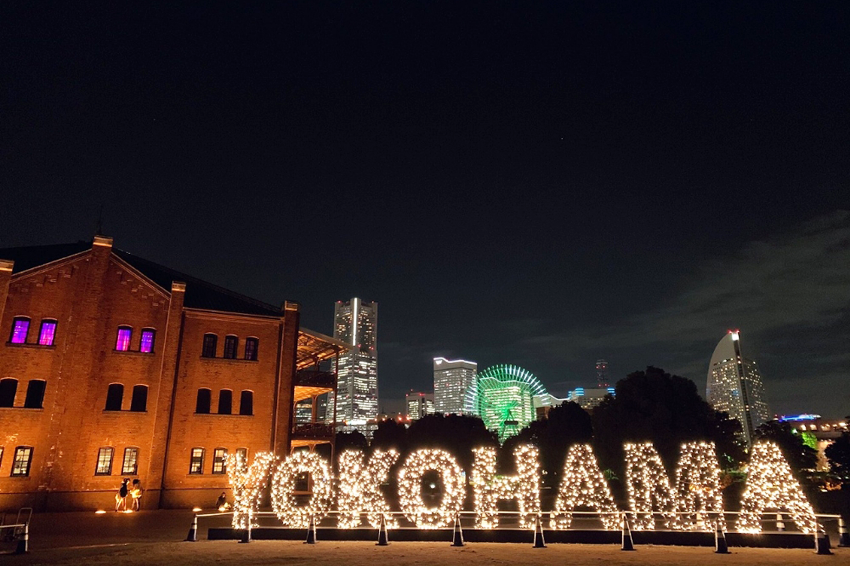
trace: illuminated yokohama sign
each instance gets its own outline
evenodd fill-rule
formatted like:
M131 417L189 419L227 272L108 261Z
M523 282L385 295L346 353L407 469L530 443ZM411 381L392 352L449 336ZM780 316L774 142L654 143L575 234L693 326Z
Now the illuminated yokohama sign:
M234 496L233 528L255 527L255 518L265 487L270 484L272 508L284 527L306 528L312 517L319 521L336 506L339 528L357 528L363 515L371 526L377 527L382 516L389 516L388 528L398 527L381 489L400 455L395 451L375 450L368 460L361 451L347 450L339 454L339 477L334 477L329 462L317 454L304 451L294 453L281 460L268 453L258 453L250 465L237 455L230 458L228 473ZM661 516L665 528L684 530L704 529L699 520L708 516L724 520L719 470L713 443L697 442L683 444L674 478L669 478L652 443L625 444L627 501L637 530L655 528L655 516ZM421 530L450 527L465 503L466 488L463 470L452 455L440 449L422 449L411 452L398 470L398 498L401 513ZM531 528L540 514L540 467L537 447L520 444L514 451L517 474L513 476L496 475L496 451L492 448L475 449L470 483L477 528L489 529L499 526L498 502L508 500L517 501L521 526ZM776 444L762 441L753 446L747 470L747 482L741 501L741 510L735 527L739 532L761 533L760 515L767 510L785 509L803 533L815 533L817 526L815 514ZM619 528L618 509L590 445L577 443L569 449L553 510L548 510L551 529L570 529L573 514L579 507L597 510L606 530ZM427 506L420 491L424 474L439 473L443 491L438 506ZM296 505L295 485L298 477L309 473L313 491L306 505Z

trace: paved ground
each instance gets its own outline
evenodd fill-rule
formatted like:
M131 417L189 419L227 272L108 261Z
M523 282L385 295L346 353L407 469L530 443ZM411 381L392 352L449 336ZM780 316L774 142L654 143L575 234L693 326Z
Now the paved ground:
M335 542L321 541L316 546L286 541L255 541L247 545L231 541L200 541L196 543L183 542L191 523L192 513L184 511L151 511L134 514L57 513L36 515L33 519L29 554L21 556L1 556L0 562L3 566L36 564L145 565L157 564L188 565L231 562L235 563L334 566L373 566L377 563L410 566L446 564L460 561L465 566L512 564L558 565L647 564L658 566L689 564L792 565L823 564L850 565L850 548L836 548L834 556L817 556L810 550L734 548L731 555L715 555L712 548L640 545L635 553L622 552L617 545L550 544L547 549L533 549L530 544L474 543L461 548L453 548L447 543L393 542L387 547L376 547L372 542ZM201 539L212 522L208 518L201 526ZM223 527L227 520L213 519Z
M377 564L398 564L406 566L439 565L461 562L465 566L523 564L562 566L566 564L583 566L647 564L654 566L676 566L687 564L706 566L713 564L760 566L824 564L850 564L850 549L836 549L834 556L819 556L808 550L734 548L732 555L716 555L708 548L661 546L644 546L633 552L622 552L614 545L550 545L545 549L534 549L530 545L487 543L469 544L462 548L453 548L447 543L392 543L385 548L366 542L322 543L312 546L298 542L256 541L246 545L231 541L203 541L195 543L181 542L173 543L132 543L113 546L34 550L26 556L4 557L3 562L10 565L26 564L149 565L153 564L198 565L214 563L310 565L319 566L373 566Z

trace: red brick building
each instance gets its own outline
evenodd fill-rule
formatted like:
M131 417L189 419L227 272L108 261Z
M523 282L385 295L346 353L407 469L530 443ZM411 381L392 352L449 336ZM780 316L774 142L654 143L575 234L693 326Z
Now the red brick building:
M336 373L318 371L321 361L334 359L346 346L332 338L300 328L298 304L287 302L279 308L235 293L113 248L111 238L97 236L91 243L0 249L0 336L7 337L0 345L0 510L32 505L37 509L110 509L123 478L139 479L144 489L142 508L210 506L227 486L226 456L243 450L250 459L255 452L272 450L282 455L297 447L333 444L333 429L317 422L315 397L335 389ZM315 423L295 426L293 416L295 403L312 397Z

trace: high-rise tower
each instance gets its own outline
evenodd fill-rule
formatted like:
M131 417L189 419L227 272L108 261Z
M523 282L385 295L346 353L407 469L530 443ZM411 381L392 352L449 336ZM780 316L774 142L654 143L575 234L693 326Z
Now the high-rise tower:
M718 411L724 411L741 423L744 438L749 446L751 443L754 430L763 423L769 420L770 416L765 397L763 383L756 362L742 356L741 351L740 334L737 330L728 332L716 347L710 361L707 379L706 396L709 403Z
M464 412L464 404L467 391L477 375L477 362L462 360L449 360L443 357L433 358L434 386L434 409L437 414L460 414Z
M377 341L377 303L364 301L358 298L353 298L348 302L339 301L335 304L334 321L334 338L353 345L354 349L339 356L337 394L335 399L329 399L328 412L328 420L332 420L335 411L337 423L344 423L349 428L360 428L364 430L367 421L376 419L378 412Z
M608 362L603 359L598 359L596 362L597 387L606 389L609 387L608 374Z

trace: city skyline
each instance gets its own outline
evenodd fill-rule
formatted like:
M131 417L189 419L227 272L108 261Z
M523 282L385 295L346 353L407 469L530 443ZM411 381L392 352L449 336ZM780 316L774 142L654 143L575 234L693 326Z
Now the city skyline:
M724 331L740 328L767 381L772 411L844 417L850 410L850 324L850 159L850 108L846 101L849 3L824 3L814 11L789 2L770 6L700 2L657 7L632 3L436 4L112 4L63 7L11 2L0 5L0 72L4 78L0 188L10 196L0 210L0 247L89 241L98 228L141 256L273 305L297 301L304 326L332 336L332 304L342 298L361 297L381 302L380 399L402 401L407 390L431 390L433 357L475 359L481 368L510 363L530 370L558 395L595 384L594 361L605 358L611 383L650 364L690 379L704 392L710 354Z

